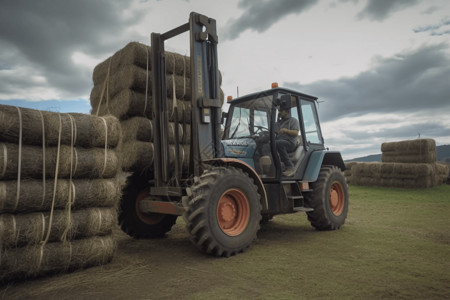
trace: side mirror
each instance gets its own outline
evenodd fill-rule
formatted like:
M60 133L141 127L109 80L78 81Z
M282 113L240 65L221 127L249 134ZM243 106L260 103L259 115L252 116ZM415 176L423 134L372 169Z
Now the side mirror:
M222 112L221 120L221 124L223 125L228 117L228 112Z

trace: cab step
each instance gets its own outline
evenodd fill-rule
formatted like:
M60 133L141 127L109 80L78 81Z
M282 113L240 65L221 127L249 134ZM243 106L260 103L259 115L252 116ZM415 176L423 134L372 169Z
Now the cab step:
M309 212L314 211L314 209L309 207L295 207L294 206L293 211L299 212L300 211L305 212Z
M315 210L312 208L303 206L304 204L304 197L302 196L290 196L286 197L290 200L293 200L294 208L293 206L293 211L299 212L297 211L309 212Z

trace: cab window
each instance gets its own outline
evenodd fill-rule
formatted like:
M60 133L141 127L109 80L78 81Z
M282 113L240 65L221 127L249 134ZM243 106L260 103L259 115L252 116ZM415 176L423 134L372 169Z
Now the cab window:
M319 128L317 116L315 107L313 102L307 101L303 101L301 106L304 126L306 141L313 144L321 144L323 143L321 135Z

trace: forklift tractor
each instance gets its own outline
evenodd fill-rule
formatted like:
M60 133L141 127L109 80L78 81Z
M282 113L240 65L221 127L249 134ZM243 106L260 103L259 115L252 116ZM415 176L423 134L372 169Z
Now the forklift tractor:
M270 89L234 99L228 102L230 108L226 114L221 111L217 49L216 20L192 12L188 23L162 34L152 33L152 84L154 147L154 163L151 174L132 174L123 192L119 221L123 230L133 237L142 238L161 236L168 232L175 223L178 216L183 216L187 230L193 243L205 253L227 257L245 251L256 238L261 225L279 214L305 212L312 226L319 230L337 230L344 224L348 210L348 187L343 173L345 166L340 153L325 149L317 112L317 98L303 93L275 86ZM190 32L191 109L189 169L184 171L178 164L179 159L174 159L174 167L168 163L169 152L168 133L168 108L166 91L164 45L167 40L184 32ZM285 109L298 126L298 135L292 137L296 146L288 155L294 169L293 174L283 175L285 167L277 150L279 108ZM178 134L175 134L175 150L179 147ZM175 129L179 121L175 118ZM222 135L220 128L225 125Z

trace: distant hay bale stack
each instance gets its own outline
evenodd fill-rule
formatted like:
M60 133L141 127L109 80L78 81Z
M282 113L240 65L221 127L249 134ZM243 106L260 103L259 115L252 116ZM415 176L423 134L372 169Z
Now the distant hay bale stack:
M352 167L352 183L356 185L382 186L404 188L428 188L440 184L436 176L436 164L429 164L421 163L417 164L403 163L358 163Z
M411 164L418 163L432 163L436 162L436 160L437 156L435 151L433 152L424 153L420 154L394 153L386 152L388 153L382 153L381 160L382 158L382 162L390 163L413 163Z
M352 167L356 165L359 162L346 162L345 165L346 170L345 168L344 174L347 180L347 183L350 184L352 183Z
M384 143L381 145L382 155L382 162L409 163L435 163L437 155L436 154L436 145L434 139L417 139L415 140L410 140L394 142Z
M438 185L441 184L450 184L450 165L448 164L441 163L437 163L435 164L436 168L436 180Z
M388 142L382 143L381 148L381 152L398 152L412 154L418 154L436 150L436 145L434 139L415 139L413 140L408 140L392 142Z

